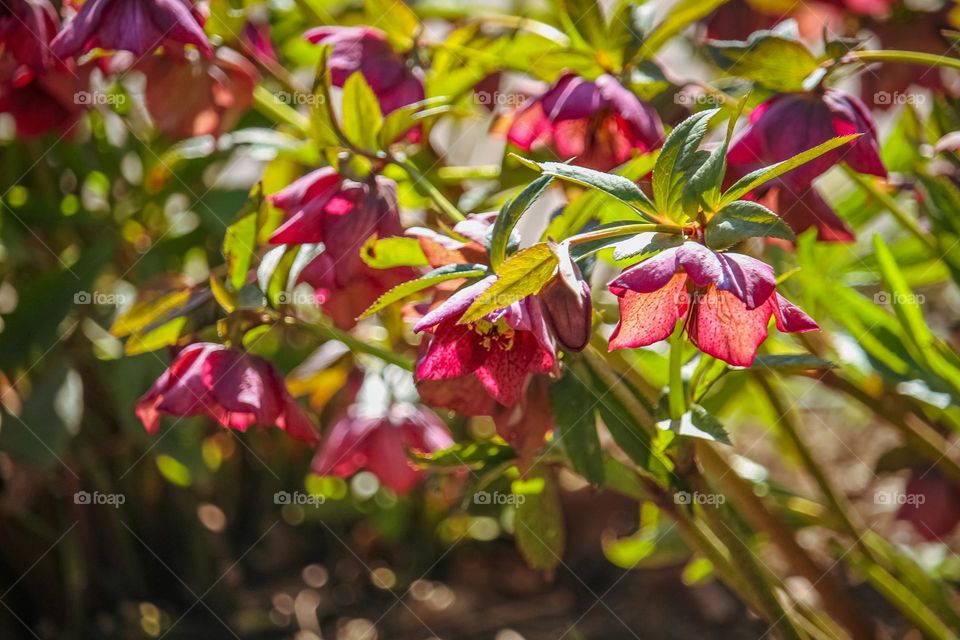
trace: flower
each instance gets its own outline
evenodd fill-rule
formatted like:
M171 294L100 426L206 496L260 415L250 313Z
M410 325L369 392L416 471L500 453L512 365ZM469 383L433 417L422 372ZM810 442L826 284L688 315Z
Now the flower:
M351 27L326 26L308 30L304 35L311 43L329 45L333 48L328 61L332 85L343 88L348 77L359 71L378 98L382 113L387 114L398 108L424 99L423 83L407 66L405 59L392 48L384 32L374 28L365 26Z
M248 60L235 51L221 46L212 59L193 59L189 56L149 56L136 66L147 78L145 97L147 108L158 130L171 137L178 139L206 135L221 135L231 130L251 106L253 91L259 79L256 69ZM188 85L191 91L182 91Z
M817 240L824 242L854 242L855 233L818 193L814 185L794 190L778 184L768 189L762 200L770 209L778 213L797 235L811 228L817 229Z
M74 71L68 68L53 67L41 73L22 73L13 59L0 60L0 113L9 113L13 118L17 135L22 138L31 138L51 132L68 133L74 126L84 111L77 97L88 79L87 70Z
M656 256L628 269L609 284L610 291L619 297L620 320L609 342L610 349L647 346L670 336L678 319L685 318L687 336L701 351L737 366L750 366L760 344L767 338L767 328L771 315L775 317L778 330L785 332L802 332L818 329L817 324L802 311L777 293L773 269L767 264L748 256L732 253L717 253L697 243L687 242L680 246L664 250Z
M407 455L407 449L430 453L450 447L454 442L446 426L433 412L425 408L408 405L394 405L386 416L360 416L348 414L339 419L331 428L312 464L313 471L318 474L349 477L363 468L376 475L380 482L399 494L406 494L421 481L424 474L412 464Z
M532 375L551 372L556 366L555 347L536 298L528 297L475 322L458 325L458 320L477 297L496 281L496 276L490 276L458 291L418 321L414 327L415 332L429 331L433 336L414 369L417 382L428 380L456 380L467 385L461 393L448 386L433 394L421 388L421 395L428 403L457 410L469 415L492 415L493 401L505 406L514 406L519 402Z
M24 65L28 71L41 71L55 66L57 61L49 45L59 29L60 23L56 9L46 0L5 0L0 6L0 51L11 56L20 65Z
M138 55L144 55L153 51L168 41L194 45L207 56L212 55L212 47L203 31L201 15L196 11L190 0L87 0L76 15L53 40L51 47L57 56L68 57L85 53L95 48L128 51Z
M835 137L859 133L863 135L849 144L826 153L781 176L776 183L794 190L807 189L814 179L842 160L858 172L886 177L886 170L881 159L875 122L868 108L856 96L834 89L827 89L821 92L778 94L757 107L750 113L749 126L732 141L727 157L728 163L735 174L744 175L755 169L786 160Z
M289 393L282 377L270 363L263 359L222 345L210 343L194 343L180 351L169 367L137 402L136 414L148 432L154 434L159 430L161 414L183 417L201 415L208 416L225 427L245 431L250 425L275 426L287 432L290 436L312 443L319 441L315 429L306 414Z
M922 537L929 541L934 541L951 533L960 522L960 488L934 468L929 469L917 468L911 472L904 491L904 499L896 514L896 519L909 522Z
M576 264L571 262L573 274L573 283L569 283L566 279L556 276L545 286L537 296L542 304L543 313L552 333L564 348L571 351L582 351L589 342L592 331L593 308L589 284L584 280Z
M516 114L507 134L508 141L525 151L541 147L551 147L562 159L576 157L575 164L604 171L610 170L629 159L634 151L644 152L660 146L663 138L662 124L656 111L635 96L610 75L603 75L591 82L568 72L542 95L526 102Z

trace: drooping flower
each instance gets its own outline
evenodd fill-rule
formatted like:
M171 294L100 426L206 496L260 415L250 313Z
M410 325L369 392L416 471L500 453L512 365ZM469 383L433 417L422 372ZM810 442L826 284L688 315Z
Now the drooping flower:
M196 59L192 56L148 56L136 66L147 78L145 97L147 108L158 130L171 137L178 139L204 135L221 135L231 130L252 104L254 88L260 78L256 68L244 57L231 49L220 47L213 58ZM190 91L183 91L183 87L190 87Z
M332 85L342 87L353 73L360 72L379 100L382 113L387 114L398 108L424 99L423 83L407 65L405 58L393 49L383 31L370 27L363 26L351 27L325 26L308 30L304 35L311 43L329 45L333 48L328 61Z
M820 195L813 184L805 188L775 185L768 189L762 200L767 207L774 211L798 234L812 228L816 229L818 240L822 242L852 242L856 239L854 232Z
M761 343L766 339L769 320L773 315L781 332L802 332L818 329L817 324L802 311L777 293L773 268L754 258L736 253L717 253L700 244L688 242L680 246L664 250L656 256L626 270L609 284L610 291L619 297L620 320L610 340L609 349L647 346L671 336L678 319L684 318L687 336L703 352L737 366L750 366Z
M909 522L920 535L927 540L934 541L950 534L960 523L960 488L936 469L917 468L911 472L904 491L905 498L895 514L897 519Z
M0 60L0 113L9 113L14 120L17 136L23 138L31 138L51 132L66 134L76 123L84 111L77 92L85 88L88 75L85 71L74 71L68 68L53 67L41 73L21 73L12 59Z
M542 304L543 312L552 333L564 348L571 351L582 351L589 342L592 331L593 310L590 286L583 278L576 264L571 262L572 267L571 282L564 278L556 276L545 286L537 296Z
M408 449L430 453L452 446L454 442L446 426L433 412L423 407L408 405L396 405L384 416L361 416L350 412L333 424L312 464L313 471L320 475L333 475L346 478L361 470L370 471L386 486L399 494L409 493L424 477L423 471L415 467L408 458Z
M51 47L56 55L66 58L83 54L95 48L110 50L128 51L139 56L152 52L167 41L193 45L206 55L212 55L212 47L202 28L203 19L190 0L87 0L82 6L75 18L68 23L52 42Z
M39 72L54 66L58 62L49 45L60 27L60 21L55 8L50 4L49 0L5 0L0 6L0 51L11 56L19 65L23 65L30 72Z
M374 234L380 237L401 235L403 231L399 216L396 182L378 175L360 183L344 178L330 167L316 170L297 180L284 189L268 198L274 205L287 213L286 220L269 241L274 244L324 243L324 252L302 271L301 279L317 289L318 299L339 327L346 328L353 326L356 317L389 288L415 276L408 268L374 269L363 262L360 253L365 242Z
M575 164L604 171L610 170L629 159L634 152L643 152L659 147L663 138L662 124L656 110L640 100L610 75L602 75L594 81L589 81L568 72L542 95L526 102L516 114L507 134L508 141L526 151L543 147L551 148L562 159L575 158Z
M836 89L827 89L821 92L779 94L758 106L751 112L748 126L732 141L727 157L728 163L733 173L743 175L758 168L786 160L835 137L858 133L863 134L857 139L798 167L780 177L777 183L796 190L808 188L813 180L839 162L844 161L857 172L886 177L886 170L881 159L875 122L869 110L857 97Z
M188 346L179 352L169 367L137 402L136 414L148 432L154 434L159 430L161 414L181 417L204 415L226 427L246 431L250 425L275 426L287 432L290 436L313 443L319 440L310 420L288 391L282 377L267 360L222 345L210 343L197 343Z

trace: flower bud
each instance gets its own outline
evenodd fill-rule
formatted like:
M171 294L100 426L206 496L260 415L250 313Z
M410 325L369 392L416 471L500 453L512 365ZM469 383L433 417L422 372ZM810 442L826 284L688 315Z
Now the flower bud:
M568 282L559 276L550 281L539 294L544 315L552 332L558 341L566 350L579 352L585 348L589 341L592 329L592 302L589 284L583 280L578 271L574 289Z

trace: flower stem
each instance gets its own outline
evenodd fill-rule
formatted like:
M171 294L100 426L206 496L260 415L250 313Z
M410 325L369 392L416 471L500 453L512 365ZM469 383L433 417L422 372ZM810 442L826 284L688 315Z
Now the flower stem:
M921 228L913 216L902 208L891 195L880 189L872 178L861 175L843 163L841 167L856 185L880 202L896 218L900 225L923 243L928 248L938 252L937 240Z
M306 134L309 130L309 120L304 116L291 107L281 102L262 85L257 85L254 90L253 97L255 108L266 116L277 122L291 125L301 133Z
M565 241L571 245L575 245L598 240L622 236L633 235L646 232L668 233L678 235L683 235L687 228L677 225L646 223L638 223L636 224L630 224L592 231L570 237Z
M848 54L847 58L867 63L872 62L886 62L915 64L927 66L936 66L960 69L960 59L920 52L899 50L885 50L881 51L855 51Z
M299 322L295 319L288 316L284 318L284 323L290 325L309 329L328 338L340 341L352 351L372 355L386 362L400 367L408 371L413 371L414 367L413 362L408 358L381 347L359 339L351 334L336 327L327 321L317 324Z
M671 420L679 420L686 411L686 397L682 375L682 366L684 318L677 321L676 327L669 341L670 346L669 367L669 407Z
M434 201L441 211L454 223L465 220L466 216L448 199L443 194L424 174L423 172L407 159L391 156L390 161L403 169L409 174L415 185L427 193Z

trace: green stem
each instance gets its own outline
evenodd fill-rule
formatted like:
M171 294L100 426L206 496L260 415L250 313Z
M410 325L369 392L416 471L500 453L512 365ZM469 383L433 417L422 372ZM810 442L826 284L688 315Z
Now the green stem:
M330 339L334 339L343 343L352 351L374 356L386 362L400 367L408 371L413 371L414 365L410 359L386 349L359 339L349 333L337 328L330 323L318 324L309 324L300 322L293 318L285 317L284 324L310 329Z
M424 191L432 198L439 208L449 219L455 223L465 220L466 216L448 199L443 194L410 160L394 157L390 157L391 162L405 170L413 180L415 184Z
M646 223L638 223L636 224L630 224L593 231L570 237L565 241L571 245L581 244L587 242L622 236L633 235L646 232L668 233L678 235L683 235L686 228L677 225Z
M924 231L917 223L914 217L900 206L892 196L878 187L874 179L858 173L844 163L840 165L846 173L857 186L879 201L883 206L887 208L900 224L905 229L917 238L927 247L935 251L939 250L935 238Z
M872 62L886 62L915 64L927 66L936 66L960 69L960 59L920 52L899 50L885 50L881 51L857 51L849 53L847 58L867 63Z
M669 407L671 420L679 420L686 411L686 396L682 376L683 356L683 340L684 318L677 321L676 327L669 341L670 346L669 367Z
M253 95L254 105L260 113L277 122L291 125L302 134L306 135L310 129L309 119L301 114L291 107L281 102L262 85L257 85L254 90Z

